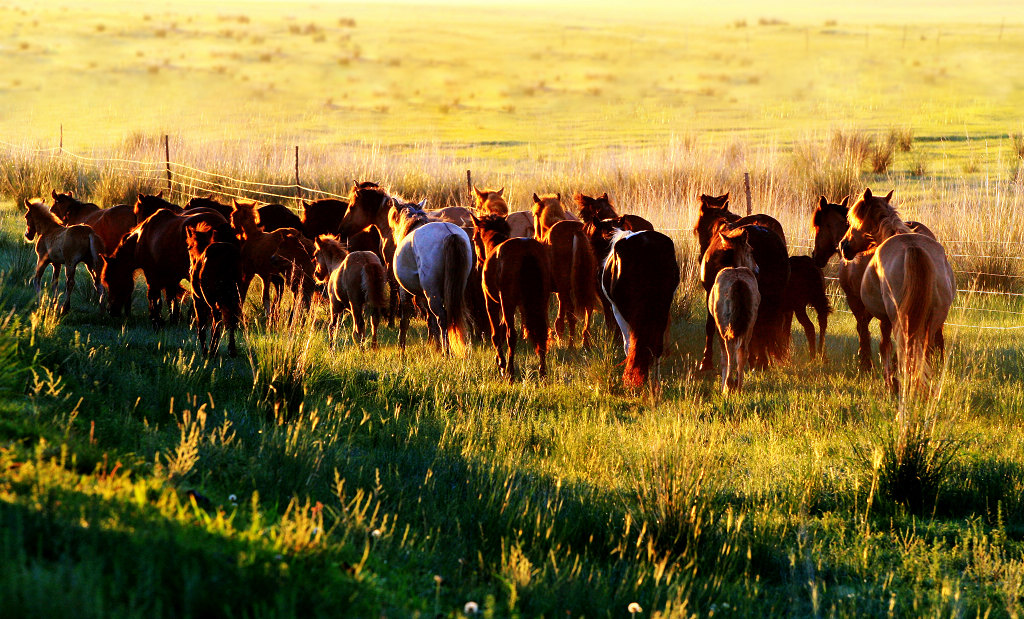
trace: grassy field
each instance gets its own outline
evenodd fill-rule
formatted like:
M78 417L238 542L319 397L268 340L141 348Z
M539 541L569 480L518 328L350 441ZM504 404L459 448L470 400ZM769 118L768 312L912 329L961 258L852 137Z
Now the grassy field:
M0 294L0 598L3 617L353 616L625 617L635 601L644 616L1022 616L1024 610L1024 332L1024 296L961 293L947 327L948 362L936 371L933 394L910 406L903 426L878 374L858 375L854 326L839 297L830 324L828 364L808 360L803 336L794 331L792 363L750 375L744 393L723 399L714 377L697 374L705 314L691 228L699 192L742 194L743 172L750 171L754 205L784 222L793 254L808 253L809 215L818 196L895 188L900 211L931 226L947 246L962 290L1024 293L1024 220L1022 26L1011 2L976 8L863 5L856 14L743 4L714 10L636 10L600 3L583 18L577 4L549 7L246 3L153 5L0 2ZM109 159L162 162L165 132L175 161L246 181L291 184L297 143L304 185L337 193L365 178L435 205L464 202L466 168L484 185L506 185L514 209L525 208L533 191L609 192L622 209L647 216L676 240L683 275L658 386L636 394L619 387L621 348L602 337L591 350L553 349L547 381L530 372L512 386L499 379L489 347L475 346L466 360L442 360L425 342L421 322L404 357L387 328L379 352L326 344L326 308L263 325L258 289L251 291L239 358L203 359L187 325L153 331L138 297L133 317L123 322L100 312L81 278L70 314L57 317L27 284L35 257L22 237L21 199L67 188L107 205L162 186L162 168ZM175 177L174 199L204 192L204 183ZM25 149L55 147L63 123L65 150L105 162ZM255 186L230 181L225 191L258 197Z

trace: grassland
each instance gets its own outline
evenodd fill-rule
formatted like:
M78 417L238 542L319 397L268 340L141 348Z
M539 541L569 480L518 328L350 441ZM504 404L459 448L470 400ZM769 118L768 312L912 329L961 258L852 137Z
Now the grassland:
M116 3L82 5L0 3L0 141L0 188L0 599L5 616L473 616L464 604L477 602L480 616L624 616L633 601L649 616L1020 616L1024 611L1024 330L980 328L1021 326L1022 297L961 294L947 330L948 361L936 374L934 394L908 410L911 423L901 427L879 376L856 373L853 321L840 310L831 317L828 365L808 361L802 335L795 333L793 363L752 375L743 394L723 399L713 378L694 372L704 334L691 227L698 192L742 191L742 173L750 171L754 204L785 223L792 253L807 253L808 214L818 195L894 187L903 214L927 222L947 244L961 288L1024 293L1022 131L1024 29L996 3L939 23L914 14L882 23L865 13L849 18L715 13L689 24L684 13L549 8L254 4L138 8ZM508 186L514 208L524 208L532 191L609 191L622 209L646 215L675 238L683 273L659 386L634 395L617 386L622 352L610 341L585 351L554 348L549 380L499 381L488 347L475 346L467 360L441 360L417 332L405 357L388 329L379 352L327 347L324 309L262 325L257 289L249 297L241 357L204 360L186 326L152 331L139 304L127 323L102 314L80 284L71 314L57 317L27 286L34 256L21 237L20 199L67 187L106 205L161 186L160 168L26 152L21 146L53 147L62 123L66 150L104 158L162 161L160 134L169 133L173 160L243 180L290 184L297 143L304 185L336 192L364 177L437 205L463 201L466 168L484 184ZM180 199L203 188L178 178L173 194ZM891 147L885 170L873 171L872 152ZM250 185L231 184L229 191L255 196Z

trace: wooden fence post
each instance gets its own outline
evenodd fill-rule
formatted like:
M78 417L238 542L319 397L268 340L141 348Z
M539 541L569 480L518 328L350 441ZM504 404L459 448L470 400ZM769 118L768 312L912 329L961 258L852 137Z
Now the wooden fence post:
M750 176L749 172L745 172L744 175L745 190L746 202L746 213L748 216L751 215L752 209L752 200L750 184Z
M298 145L295 145L295 185L296 201L301 202L302 198L301 187L299 175L299 149Z
M467 169L466 171L466 175L467 189L470 201L470 204L474 204L474 193L471 178L471 171Z
M170 197L172 190L172 175L170 166L169 147L169 138L167 134L164 135L165 159L165 165L167 184L168 197Z
M61 153L62 155L63 149L63 125L61 122L60 126L59 147L59 153Z

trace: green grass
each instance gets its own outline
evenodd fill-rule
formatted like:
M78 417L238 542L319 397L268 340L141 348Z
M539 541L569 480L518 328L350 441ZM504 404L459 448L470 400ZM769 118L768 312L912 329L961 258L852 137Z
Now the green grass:
M0 417L0 591L11 616L123 616L439 614L457 617L470 599L495 616L621 616L634 600L650 614L833 615L1018 614L1024 590L1024 478L1020 336L949 328L950 360L937 398L913 413L950 463L932 493L911 508L890 474L899 439L895 403L885 396L879 375L857 376L852 323L846 314L834 315L828 366L807 363L802 337L794 336L794 364L752 375L743 394L723 400L713 378L693 374L702 339L701 308L691 287L681 294L659 392L630 395L618 386L620 350L608 341L589 351L554 349L546 383L531 375L511 386L498 378L488 347L476 346L466 361L444 361L421 341L422 324L404 360L388 329L379 352L327 346L325 312L268 330L255 326L261 312L251 304L240 357L204 361L186 327L152 331L139 306L127 324L100 314L83 292L64 318L35 307L21 255L28 254L11 203L4 204L3 264L15 265L3 279L2 302L10 314L0 347L7 368ZM192 504L189 489L210 500Z

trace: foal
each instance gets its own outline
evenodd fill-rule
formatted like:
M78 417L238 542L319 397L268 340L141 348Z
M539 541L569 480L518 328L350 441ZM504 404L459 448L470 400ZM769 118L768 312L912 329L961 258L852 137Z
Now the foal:
M722 390L724 394L742 389L744 370L760 302L760 295L754 273L757 268L754 261L752 249L748 243L744 232L721 234L724 243L733 253L733 262L736 266L721 269L716 276L708 297L708 310L714 317L720 339L722 358L721 366Z
M103 209L94 204L80 201L75 198L73 192L61 193L52 190L51 195L54 201L50 211L66 225L83 224L90 226L103 242L105 250L110 253L115 248L121 240L137 223L135 215L130 206L122 204Z
M60 271L63 266L65 273L65 299L60 311L65 314L70 308L71 298L75 283L75 271L78 264L84 262L92 277L97 294L103 299L103 289L100 281L101 257L104 252L103 242L89 226L81 224L65 226L40 199L31 200L25 199L27 210L25 214L26 225L25 238L30 242L34 240L37 257L37 264L32 282L37 293L41 292L41 278L48 265L54 264L54 272L51 293L56 304Z
M364 307L368 306L371 310L371 348L377 348L377 331L381 313L387 306L384 290L386 274L383 264L374 252L364 251L349 252L346 247L333 236L322 236L315 240L316 278L319 284L326 285L328 297L331 303L331 343L335 341L340 319L346 308L353 314L353 338L358 345L363 342L365 334Z

